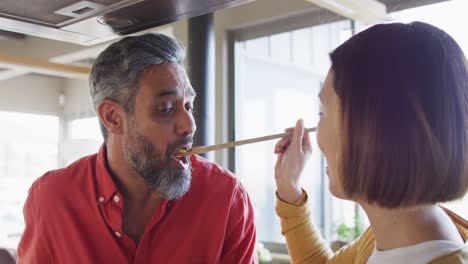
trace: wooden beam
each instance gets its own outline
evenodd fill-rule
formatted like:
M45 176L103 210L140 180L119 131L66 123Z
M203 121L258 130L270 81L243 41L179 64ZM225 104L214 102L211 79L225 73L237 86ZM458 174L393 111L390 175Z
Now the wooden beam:
M0 80L4 80L21 76L26 74L29 72L17 70L8 70L10 69L6 70L0 71Z
M4 54L0 53L0 68L5 68L18 71L35 73L55 76L76 79L88 79L90 69L86 67L82 67L57 63L51 62L44 60L27 57L16 56L8 54Z
M343 16L351 19L367 23L370 23L386 19L386 5L376 0L305 0L325 9L326 9Z

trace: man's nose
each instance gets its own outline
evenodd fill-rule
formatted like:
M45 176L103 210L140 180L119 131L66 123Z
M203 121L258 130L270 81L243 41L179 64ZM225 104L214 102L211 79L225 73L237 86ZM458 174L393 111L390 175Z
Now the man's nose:
M193 135L196 130L196 126L192 113L188 110L184 109L179 113L178 118L178 120L176 129L176 133L181 136L184 136Z

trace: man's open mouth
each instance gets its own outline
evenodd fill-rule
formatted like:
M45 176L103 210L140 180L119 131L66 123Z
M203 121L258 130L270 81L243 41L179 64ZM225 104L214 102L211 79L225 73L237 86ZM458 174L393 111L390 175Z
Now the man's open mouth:
M189 156L186 154L191 150L191 146L185 145L187 146L183 146L176 151L172 157L174 161L178 164L180 168L184 170L188 168L189 166Z
M180 157L190 155L191 147L192 146L186 146L181 148L176 151L173 156L176 157Z

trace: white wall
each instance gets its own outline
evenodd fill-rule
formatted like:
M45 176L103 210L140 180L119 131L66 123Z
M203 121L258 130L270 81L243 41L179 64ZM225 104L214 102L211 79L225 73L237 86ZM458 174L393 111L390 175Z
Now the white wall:
M63 111L66 117L76 118L77 117L85 117L94 116L95 114L89 94L88 82L85 80L73 80L69 79L64 82L65 100L65 105Z
M6 80L0 82L0 111L24 112L29 113L47 114L54 115L59 115L60 109L58 102L58 98L61 86L63 86L63 79L59 78L36 75L28 75Z
M47 59L51 57L61 55L78 50L85 48L85 47L80 45L57 41L36 37L28 36L23 39L2 39L0 42L0 49L1 53L9 54L13 55L30 57L42 59Z

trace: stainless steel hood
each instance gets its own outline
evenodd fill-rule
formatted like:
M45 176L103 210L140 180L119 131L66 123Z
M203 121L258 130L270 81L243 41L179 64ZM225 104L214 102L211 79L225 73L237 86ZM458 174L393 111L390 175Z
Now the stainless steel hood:
M129 34L181 20L213 12L217 10L249 2L254 0L93 0L87 1L65 0L1 0L0 9L0 30L4 30L85 45L92 45L113 39L120 36Z

